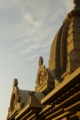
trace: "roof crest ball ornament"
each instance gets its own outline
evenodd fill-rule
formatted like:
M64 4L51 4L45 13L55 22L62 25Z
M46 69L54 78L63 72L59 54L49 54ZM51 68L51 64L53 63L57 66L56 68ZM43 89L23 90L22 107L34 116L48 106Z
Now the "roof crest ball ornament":
M73 2L75 6L79 5L80 4L80 0L74 0Z
M74 20L75 17L80 17L80 0L74 0L73 2L75 6L73 10L69 12L63 22L63 24L67 22L69 22L73 20Z

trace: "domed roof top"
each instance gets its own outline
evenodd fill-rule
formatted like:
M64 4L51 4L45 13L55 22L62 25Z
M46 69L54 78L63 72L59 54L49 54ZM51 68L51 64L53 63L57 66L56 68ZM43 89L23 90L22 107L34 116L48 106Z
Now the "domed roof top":
M53 76L54 78L58 79L62 79L67 75L68 75L72 72L77 68L80 66L80 56L79 58L80 52L80 0L74 0L74 2L75 6L73 10L68 13L64 21L63 20L63 24L57 33L52 43L50 53L49 68L48 66L49 71Z

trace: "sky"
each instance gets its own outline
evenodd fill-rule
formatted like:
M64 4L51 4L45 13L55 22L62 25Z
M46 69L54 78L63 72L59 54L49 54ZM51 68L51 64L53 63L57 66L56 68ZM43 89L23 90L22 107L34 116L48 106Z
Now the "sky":
M56 33L62 24L64 19L69 11L73 9L73 0L0 0L0 120L6 120L6 117L8 113L8 108L10 104L10 100L13 87L13 84L14 78L17 78L19 83L18 85L20 89L27 90L35 90L35 84L38 68L38 64L39 56L42 56L44 59L44 65L48 68L48 64L50 51L51 44L53 40Z

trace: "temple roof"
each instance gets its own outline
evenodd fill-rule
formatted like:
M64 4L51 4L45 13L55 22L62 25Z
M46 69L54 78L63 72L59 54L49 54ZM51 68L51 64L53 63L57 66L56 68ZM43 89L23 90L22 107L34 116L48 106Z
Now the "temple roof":
M75 84L79 83L80 73L79 70L80 72L80 0L74 0L75 7L74 8L74 9L67 14L65 19L64 19L63 23L52 42L50 53L50 56L49 65L47 69L43 64L43 59L44 58L40 57L39 62L39 68L38 70L36 84L35 91L32 91L22 90L18 88L18 81L16 78L14 81L10 104L8 117L10 118L16 109L20 110L20 114L17 115L16 119L26 111L31 110L30 108L42 108L43 106L43 104L48 104L49 102L53 102L53 98L54 99L56 100L56 96L58 98L60 95L60 93L63 94L69 90L67 89L71 89L74 84L75 87ZM76 76L79 76L78 78L76 81ZM60 85L59 86L59 87L56 86ZM65 89L64 87L65 85ZM61 82L58 82L59 81ZM56 87L58 88L55 88Z
M27 105L33 106L36 101L36 105L35 106L41 107L40 102L41 100L44 96L44 94L39 92L35 92L27 90L23 90L19 89L18 84L18 80L16 79L14 79L13 88L10 101L9 114L10 117L11 113L12 115L15 110L16 109L20 110L19 109L21 110L23 108Z
M80 59L77 57L80 53L80 49L78 47L80 44L79 40L80 32L79 33L80 29L80 0L74 0L75 7L74 8L74 9L67 14L65 19L64 19L63 23L61 27L57 33L54 39L53 40L51 47L50 54L49 66L48 68L51 74L54 78L60 80L65 78L63 77L67 75L65 74L69 74L71 73L77 68L80 66ZM73 69L72 67L73 65Z

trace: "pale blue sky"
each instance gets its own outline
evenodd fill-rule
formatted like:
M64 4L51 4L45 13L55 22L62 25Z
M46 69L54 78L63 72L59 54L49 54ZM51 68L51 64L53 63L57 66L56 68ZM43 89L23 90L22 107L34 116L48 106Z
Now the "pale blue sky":
M22 89L30 90L34 90L36 77L38 68L38 62L39 56L43 56L44 60L44 65L48 68L48 64L50 49L52 41L56 33L60 27L66 15L73 7L73 0L0 0L0 120L5 120L7 115L8 109L10 103L10 99L12 90L13 82L14 78L17 78L19 82L19 88Z

